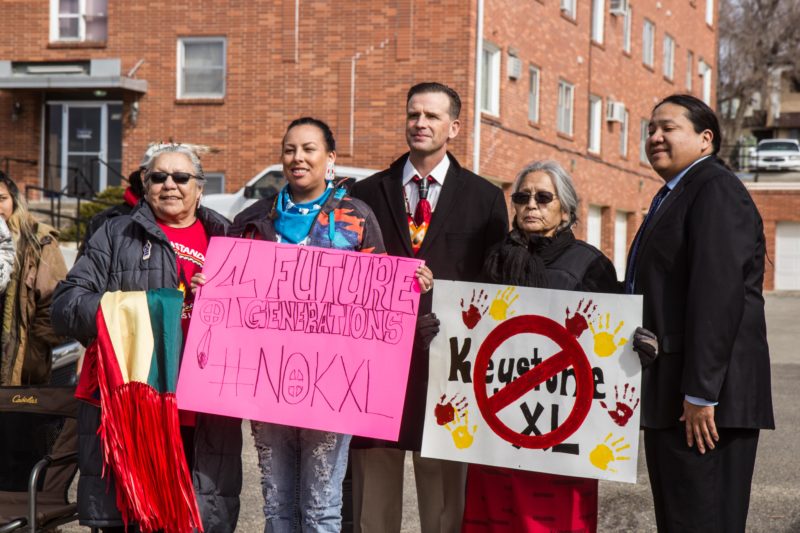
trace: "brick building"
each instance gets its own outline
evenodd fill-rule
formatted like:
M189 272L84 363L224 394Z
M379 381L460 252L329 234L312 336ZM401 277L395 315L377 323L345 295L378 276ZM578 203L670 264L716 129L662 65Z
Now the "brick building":
M462 132L451 148L458 159L499 185L508 185L525 162L543 158L555 158L574 174L583 203L578 235L598 245L621 267L629 241L660 182L642 155L642 128L655 101L671 93L690 91L713 104L717 42L715 0L450 0L427 2L409 0L313 2L286 0L235 2L109 2L105 0L2 0L0 16L13 29L0 33L0 156L23 161L3 161L15 179L52 189L108 187L136 166L148 142L170 139L210 146L203 165L213 178L208 189L234 191L265 166L278 162L280 137L290 119L309 113L330 122L338 140L339 164L380 169L405 151L403 132L405 90L415 82L436 79L455 87L463 97ZM474 158L476 95L480 106L479 158ZM478 25L482 26L483 43L477 43Z

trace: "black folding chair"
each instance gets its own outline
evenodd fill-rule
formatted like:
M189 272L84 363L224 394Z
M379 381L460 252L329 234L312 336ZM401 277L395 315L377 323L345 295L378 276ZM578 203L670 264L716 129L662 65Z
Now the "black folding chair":
M76 503L69 503L68 491L77 470L77 440L76 421L78 400L74 399L75 387L0 387L0 533L6 533L24 528L32 532L40 532L78 519Z

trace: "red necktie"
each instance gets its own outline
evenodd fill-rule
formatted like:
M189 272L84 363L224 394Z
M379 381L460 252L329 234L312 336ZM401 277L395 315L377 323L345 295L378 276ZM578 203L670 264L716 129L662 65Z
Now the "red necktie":
M418 226L426 225L430 223L432 211L430 203L427 198L429 190L429 184L434 181L433 177L429 176L424 180L418 176L415 176L411 179L418 185L419 191L419 198L414 215L414 223Z

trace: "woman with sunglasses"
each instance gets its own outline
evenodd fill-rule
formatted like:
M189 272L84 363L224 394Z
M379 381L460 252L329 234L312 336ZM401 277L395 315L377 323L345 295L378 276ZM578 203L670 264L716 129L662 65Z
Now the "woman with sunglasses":
M505 239L488 253L484 266L485 281L500 284L579 291L616 293L621 292L613 263L596 248L575 238L572 228L577 221L578 197L569 174L554 160L530 163L517 176L511 197L514 210L512 229ZM471 533L570 531L593 532L597 530L597 480L570 477L469 464L467 480L467 502L462 532ZM512 523L493 521L497 509L514 508ZM530 507L530 492L543 495L541 506ZM503 513L504 520L512 515Z
M87 346L97 337L96 314L104 293L118 291L145 291L161 288L177 288L184 292L181 323L185 339L192 311L193 294L189 287L192 276L202 268L210 237L226 235L228 221L217 213L199 205L205 180L201 163L193 148L180 144L162 144L150 148L142 170L144 197L129 214L111 218L89 239L83 254L56 291L53 304L53 325L60 333L74 337ZM181 435L188 466L191 473L205 532L231 532L235 530L239 507L238 496L241 484L241 421L212 415L180 412ZM81 524L109 531L123 531L123 523L116 505L115 494L109 487L110 468L104 477L98 431L100 416L97 371L90 360L84 364L76 395L82 400L79 415L79 464L81 476L78 492L78 505ZM167 480L171 473L163 472Z

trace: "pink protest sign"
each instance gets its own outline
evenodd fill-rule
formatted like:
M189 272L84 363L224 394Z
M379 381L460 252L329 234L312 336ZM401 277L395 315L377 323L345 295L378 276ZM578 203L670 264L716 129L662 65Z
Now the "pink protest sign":
M251 240L212 237L203 271L208 282L197 293L177 386L178 407L183 409L392 440L398 437L419 300L419 288L414 274L420 260Z

